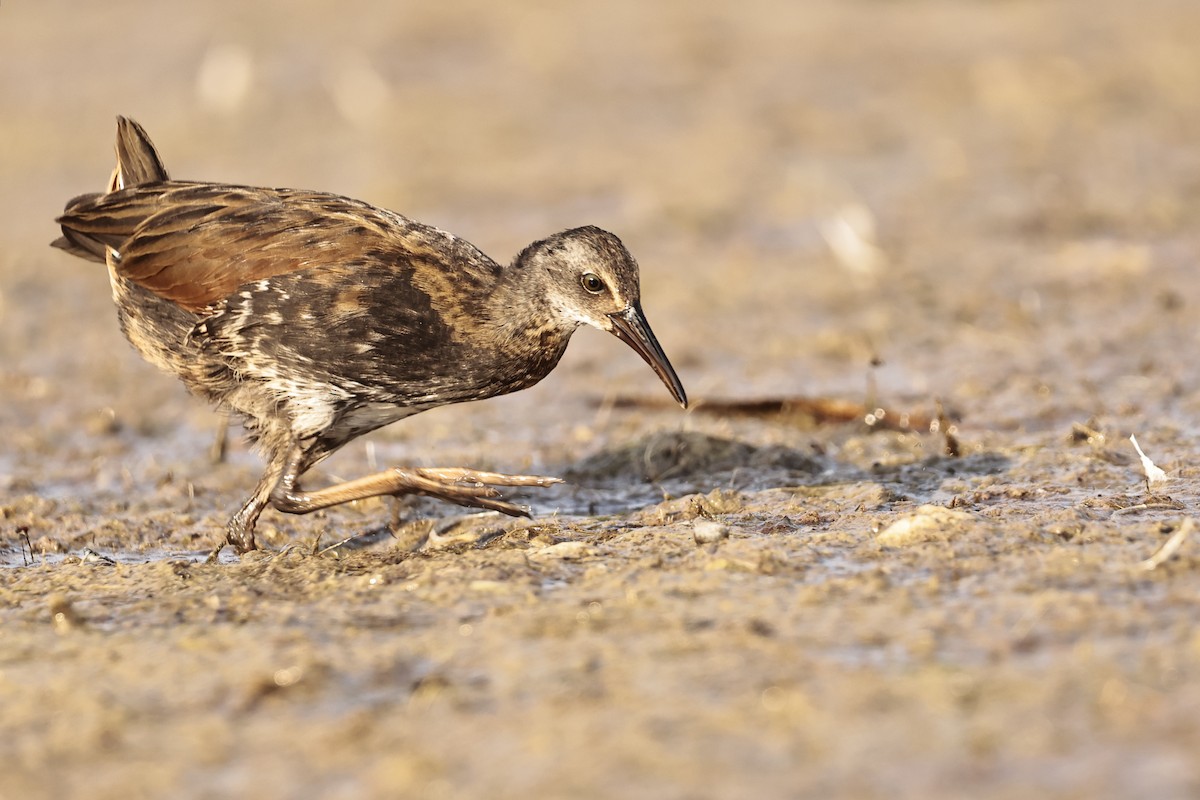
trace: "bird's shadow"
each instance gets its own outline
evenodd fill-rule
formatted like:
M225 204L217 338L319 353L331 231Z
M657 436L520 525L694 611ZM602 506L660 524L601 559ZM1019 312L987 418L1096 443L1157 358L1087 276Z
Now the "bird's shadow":
M783 445L758 446L751 443L694 432L658 432L643 439L601 450L564 470L564 485L530 496L538 510L554 506L563 515L586 516L621 514L643 509L669 498L692 494L706 494L717 489L751 492L783 487L821 486L852 482L871 482L885 485L896 498L928 503L946 478L1002 473L1009 459L994 453L978 453L960 457L936 455L898 465L862 467L820 452L807 452Z

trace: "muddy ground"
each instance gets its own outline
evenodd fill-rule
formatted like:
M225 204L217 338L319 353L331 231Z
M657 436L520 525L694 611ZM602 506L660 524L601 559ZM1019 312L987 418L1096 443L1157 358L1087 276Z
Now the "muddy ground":
M6 3L0 9L0 133L0 797L1095 797L1189 797L1200 793L1200 533L1153 571L1141 564L1195 513L1200 375L1195 363L1200 241L1200 6L1192 2L749 2L733 3L278 4ZM370 200L459 233L502 260L551 231L589 222L618 232L642 262L644 307L697 406L682 413L639 359L611 337L584 330L552 377L521 395L430 412L352 444L322 467L322 481L392 464L463 465L569 476L569 485L526 497L536 518L462 517L454 506L373 501L300 519L269 512L260 527L268 552L204 564L225 520L257 479L258 457L235 441L222 464L207 456L220 418L137 358L118 333L103 269L51 250L52 218L69 196L104 185L117 112L141 120L177 176L327 189ZM1170 478L1148 489L1130 433ZM823 415L836 400L851 420Z

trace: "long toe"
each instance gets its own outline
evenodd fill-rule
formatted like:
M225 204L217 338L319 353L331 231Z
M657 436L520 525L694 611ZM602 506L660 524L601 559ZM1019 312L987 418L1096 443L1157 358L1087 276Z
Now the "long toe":
M501 485L531 485L526 483L510 484L501 484L495 481L484 481L493 474L457 468L441 469L423 469L405 470L405 481L407 490L466 506L498 511L513 516L531 516L530 508L506 501L493 483ZM514 477L498 475L502 478Z
M414 487L420 493L460 505L497 511L512 516L532 516L528 507L509 502L492 486L467 486L437 482L430 482L430 484Z
M498 498L477 498L476 502L469 504L477 507L500 512L510 516L532 518L532 510L527 506L514 504Z
M434 480L467 483L489 484L500 486L545 487L562 483L562 479L547 476L514 475L461 468L421 468L413 471Z

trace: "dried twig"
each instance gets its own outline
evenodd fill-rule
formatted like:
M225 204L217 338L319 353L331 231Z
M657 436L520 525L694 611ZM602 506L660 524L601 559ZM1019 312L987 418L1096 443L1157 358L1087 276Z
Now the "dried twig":
M696 413L749 417L777 417L798 420L815 425L861 422L873 429L885 429L906 432L926 432L936 420L927 413L902 411L878 407L873 403L864 403L841 400L836 398L791 396L744 399L698 399L691 403ZM656 398L616 397L610 401L613 408L667 409L671 405Z
M1189 517L1185 519L1179 527L1153 555L1139 564L1144 570L1153 570L1173 556L1180 548L1195 527L1193 519Z

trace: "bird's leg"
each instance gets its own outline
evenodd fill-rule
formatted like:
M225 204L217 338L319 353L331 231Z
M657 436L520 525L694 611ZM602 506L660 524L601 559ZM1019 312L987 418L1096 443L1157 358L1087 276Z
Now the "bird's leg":
M530 516L530 509L504 501L498 487L538 486L543 487L562 482L557 478L537 476L510 475L459 468L432 468L398 467L310 492L304 491L296 484L305 465L302 451L298 447L293 450L281 477L270 494L270 502L276 509L286 513L303 514L352 501L376 496L416 494L430 496L465 506L494 510L513 516Z
M238 553L242 554L257 549L254 533L254 529L259 517L271 499L272 491L278 483L287 463L277 458L270 463L251 496L227 524L226 540Z

